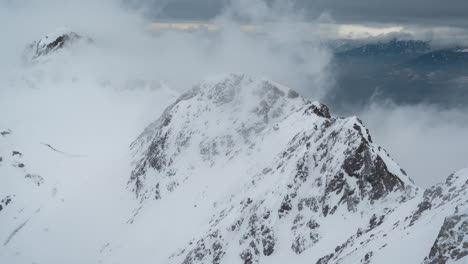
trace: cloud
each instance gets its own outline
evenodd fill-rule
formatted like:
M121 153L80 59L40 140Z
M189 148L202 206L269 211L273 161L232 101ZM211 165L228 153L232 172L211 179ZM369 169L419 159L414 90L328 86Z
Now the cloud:
M447 46L461 45L462 46L468 46L468 29L462 27L444 26L440 26L430 27L418 25L408 25L410 26L405 26L404 30L412 33L415 39L431 41L431 45L435 48L443 48Z
M392 156L420 186L426 187L443 180L451 173L468 166L468 142L466 138L468 134L468 109L441 109L434 106L422 104L402 106L388 103L374 103L357 113L370 130L375 142L386 148Z
M328 12L335 18L338 23L347 24L358 24L381 23L430 25L461 26L466 26L468 23L468 19L466 15L466 10L468 10L468 2L464 0L453 0L448 3L435 0L414 0L410 1L402 0L389 1L383 0L358 0L352 1L330 0L291 0L287 2L297 10L301 10L306 14L308 18L314 20L324 12ZM133 0L133 2L145 3L148 8L155 11L148 13L149 17L170 20L210 20L218 15L231 3L236 1L202 0L195 1L187 0L165 0L162 8L158 8L162 1L146 0ZM275 0L267 0L266 4L275 3Z
M468 18L466 11L468 7L468 2L464 0L455 0L447 3L436 0L415 0L411 1L401 0L394 1L376 0L360 0L352 1L330 0L292 0L286 1L266 0L264 1L252 1L251 6L243 10L258 12L257 17L261 16L262 10L258 5L262 5L264 10L269 10L280 2L290 10L296 13L300 13L304 21L328 24L328 29L335 28L333 33L329 32L326 36L333 38L351 37L356 38L365 38L389 32L411 34L417 39L432 41L435 47L455 44L468 45L468 32L466 28L468 24ZM213 19L242 1L234 1L202 0L198 1L182 0L125 0L137 2L147 10L146 14L148 18L156 21L160 20L167 21L205 21ZM238 19L244 19L245 24L250 21L248 17L239 15ZM323 20L324 14L328 18L328 22Z
M468 21L466 17L466 11L468 8L468 3L463 0L454 0L449 4L435 0L414 0L410 1L398 0L394 1L378 0L361 0L351 1L329 0L314 0L310 1L302 0L296 0L297 7L308 10L310 15L312 16L325 10L329 11L339 23L383 23L406 24L445 25L466 25Z
M27 44L64 25L80 34L90 36L96 43L94 52L84 53L74 59L77 63L66 67L89 67L88 73L104 75L108 78L144 78L164 81L176 89L183 90L210 75L229 72L240 72L272 78L284 84L320 97L327 82L326 68L331 56L327 50L319 45L319 39L312 38L318 33L309 22L303 27L295 26L305 18L291 9L285 11L284 6L270 6L261 1L237 1L228 7L213 20L221 29L214 32L201 28L188 31L175 30L168 28L155 29L148 26L151 21L142 18L143 11L126 8L120 1L92 1L24 0L13 5L2 5L0 22L11 25L7 31L3 33L2 53L10 57L9 61L15 61ZM262 25L262 32L249 32L237 18L241 17ZM271 21L280 22L273 25Z

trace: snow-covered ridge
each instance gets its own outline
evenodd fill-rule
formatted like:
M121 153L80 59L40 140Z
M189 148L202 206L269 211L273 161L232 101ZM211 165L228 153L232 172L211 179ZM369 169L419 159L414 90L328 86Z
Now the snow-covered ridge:
M279 251L289 250L293 255L312 254L317 259L326 252L334 249L339 241L353 235L358 230L369 231L368 224L374 217L383 221L384 215L393 212L401 204L415 197L417 189L403 171L382 148L374 144L368 131L356 117L338 118L330 115L327 107L319 103L306 100L292 90L270 81L241 74L233 74L200 83L167 108L161 117L148 127L131 146L134 156L134 168L128 184L129 188L140 200L141 205L135 212L135 218L148 199L165 200L167 196L189 195L186 191L193 192L203 191L208 200L214 201L209 222L203 228L204 232L170 257L172 263L257 263ZM348 222L347 230L339 235L332 231L331 222ZM288 230L287 239L280 235Z
M185 154L183 150L187 148L200 154L201 159L190 166L198 166L198 162L202 165L215 166L218 161L224 163L248 149L254 149L260 141L264 141L271 135L282 135L281 147L287 147L295 137L299 137L301 130L305 141L310 137L308 129L313 129L320 132L313 136L320 137L330 128L336 129L336 133L351 133L342 137L357 136L356 140L351 139L349 144L356 144L360 151L365 151L372 142L366 128L355 118L346 119L332 118L327 107L319 103L306 100L290 89L269 81L242 75L233 74L219 80L203 82L179 98L174 104L167 108L163 115L146 129L143 134L131 145L136 157L136 166L130 181L133 190L137 196L151 196L160 197L161 193L174 188L184 179L175 182L176 171L181 169L178 163L177 168L171 168L175 161ZM407 178L381 148L376 148L376 157L380 163L389 163L396 180L388 186L383 186L374 194L377 198L383 196L385 189L410 183ZM173 179L162 186L154 187L150 190L142 190L145 180L153 179L145 174L150 171L163 179ZM354 169L350 163L346 169L351 174ZM278 155L284 151L282 148L276 150ZM382 159L379 155L386 156Z
M182 148L188 147L193 135L194 144L200 145L200 152L193 153L195 159L202 158L198 162L209 167L215 165L215 159L223 159L222 164L236 156L240 149L246 147L253 148L259 136L270 131L280 130L279 123L289 116L291 112L305 111L317 114L324 118L329 118L328 108L320 104L308 102L302 98L294 91L265 80L239 75L231 75L227 78L205 81L195 86L189 91L182 95L175 103L168 107L161 117L147 128L138 139L132 145L132 149L137 157L141 159L133 173L131 181L135 183L134 188L135 193L139 196L143 193L140 187L143 180L139 175L143 175L149 168L172 174L170 167L178 156L183 155ZM173 142L164 142L171 132L174 132ZM172 181L165 184L175 187L178 183ZM170 149L162 151L167 145ZM169 188L165 186L162 192ZM146 190L146 197L150 191ZM224 155L218 155L220 151ZM178 167L173 170L182 169Z

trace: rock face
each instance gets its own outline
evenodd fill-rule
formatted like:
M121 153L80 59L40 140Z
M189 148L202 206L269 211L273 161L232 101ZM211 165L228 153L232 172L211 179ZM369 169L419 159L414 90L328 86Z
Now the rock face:
M453 213L447 216L444 220L437 237L428 255L425 259L424 264L429 263L433 264L437 263L447 263L451 261L455 262L460 260L468 255L468 201L467 192L468 184L467 169L449 176L444 184L440 184L430 188L424 194L424 204L428 204L429 209L435 208L439 208L445 205L450 204L455 205L455 209Z
M426 189L423 194L418 195L409 201L400 204L394 211L380 217L376 223L377 218L371 220L368 230L358 230L357 234L347 240L333 252L321 258L317 263L346 263L351 259L361 259L361 263L385 263L385 257L394 257L404 256L414 258L407 263L448 263L452 261L456 263L464 263L468 245L466 241L468 228L467 216L468 210L468 170L464 169L448 177L446 181ZM416 251L401 252L400 246L405 245L413 241L421 244L412 248L427 253L417 256ZM423 239L427 235L427 241Z
M458 213L446 218L437 238L432 248L428 257L426 258L424 263L446 263L450 260L457 261L468 255L468 214L464 213L462 214Z
M90 38L84 37L66 28L64 28L45 36L41 39L33 42L27 46L24 55L24 60L27 62L33 62L48 55L64 48L73 46L80 41L84 41L89 43L93 40Z

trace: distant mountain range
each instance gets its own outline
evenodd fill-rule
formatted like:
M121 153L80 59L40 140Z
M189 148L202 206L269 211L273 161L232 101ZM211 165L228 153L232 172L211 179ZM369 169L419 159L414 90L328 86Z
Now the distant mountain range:
M365 43L353 41L341 41L332 43L331 47L334 53L332 68L336 74L335 85L325 101L337 108L357 107L367 104L372 100L391 99L397 103L427 103L436 104L442 107L451 107L468 103L468 49L464 47L453 47L442 49L433 49L429 42L414 40L392 40L387 42L371 43Z

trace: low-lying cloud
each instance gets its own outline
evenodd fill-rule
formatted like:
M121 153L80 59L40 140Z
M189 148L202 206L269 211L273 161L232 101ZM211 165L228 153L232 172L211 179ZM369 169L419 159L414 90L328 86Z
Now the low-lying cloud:
M468 109L441 109L435 106L421 104L400 106L391 103L379 104L373 103L358 114L370 130L374 140L388 150L393 157L418 184L425 187L442 181L451 173L468 166Z
M231 72L241 72L268 77L300 90L313 91L318 98L328 82L326 68L331 56L327 50L319 45L319 39L310 42L310 37L317 33L309 29L293 27L294 23L301 21L301 15L292 11L282 11L283 6L277 8L266 5L261 1L237 1L214 20L221 30L211 31L201 29L191 31L156 29L148 27L150 21L143 19L142 12L128 9L119 1L66 1L48 0L44 1L30 0L1 6L0 23L11 25L7 31L2 32L4 39L1 45L2 58L9 57L6 61L18 63L18 58L26 44L45 35L59 27L66 26L77 33L94 38L95 44L93 52L81 53L69 67L86 66L89 70L83 69L86 74L103 75L107 78L139 78L160 80L179 90L187 89L196 82L210 75ZM242 30L239 15L264 26L262 32L250 32ZM280 25L268 26L269 21L280 21ZM2 63L5 69L11 68L11 63Z

